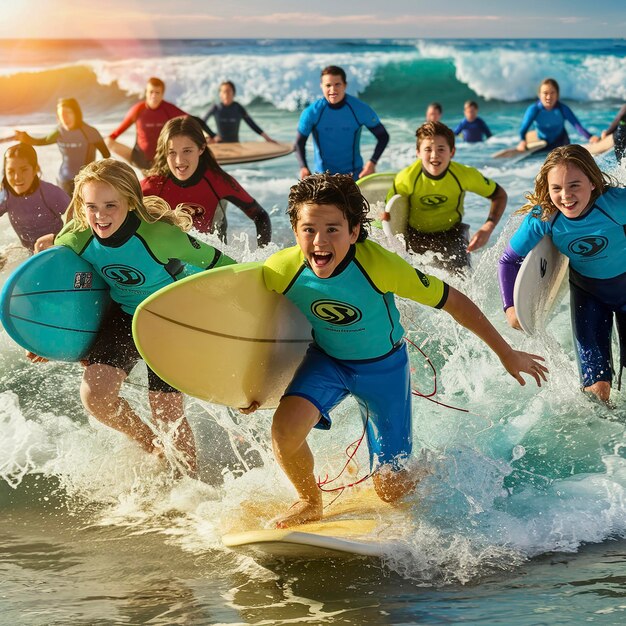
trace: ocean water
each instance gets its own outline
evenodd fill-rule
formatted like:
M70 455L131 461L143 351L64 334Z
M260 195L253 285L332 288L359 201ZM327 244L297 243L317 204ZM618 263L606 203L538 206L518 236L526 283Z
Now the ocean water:
M319 68L332 63L346 68L349 92L371 103L392 135L377 171L397 171L414 159L414 133L430 100L443 103L443 121L453 126L462 118L463 100L473 97L495 135L482 145L458 145L455 159L478 167L508 190L509 206L487 249L475 255L473 271L466 279L441 276L472 297L514 346L545 356L552 375L544 387L520 386L506 374L488 349L443 313L402 302L401 308L408 336L432 359L437 379L418 350L411 349L415 389L428 394L436 382L438 404L419 397L414 400L414 440L428 475L401 507L378 506L376 516L397 545L380 563L364 560L297 563L266 568L221 546L220 535L267 521L291 503L294 494L273 459L269 439L271 411L248 416L188 398L187 411L198 441L201 481L174 479L166 464L144 455L134 444L88 417L78 399L81 366L61 363L32 366L2 330L0 342L0 625L122 624L532 624L623 623L626 606L626 397L614 389L615 411L594 404L580 394L566 300L560 304L544 334L529 339L505 326L496 281L497 258L520 219L511 215L531 188L540 159L501 163L489 155L517 142L517 127L541 80L550 75L561 83L561 95L587 128L597 133L606 128L626 96L626 43L622 40L376 40L2 41L0 47L0 138L18 127L40 136L53 127L56 98L76 96L89 123L108 133L140 95L148 75L160 75L167 83L166 97L191 113L202 114L215 99L220 81L235 80L238 98L267 133L279 140L292 140L301 108L319 96ZM284 214L287 194L299 171L292 157L227 168L272 215L275 242L265 251L254 250L252 223L233 206L229 211L229 254L240 260L262 259L293 240ZM311 434L319 475L336 476L345 463L345 448L361 435L356 405L349 400L336 411L333 433ZM126 397L147 418L145 373L139 366L123 389ZM38 149L44 179L54 181L60 160L56 145ZM346 502L370 499L369 484L327 498L329 514ZM488 207L482 198L467 197L466 219L475 230L485 219ZM363 449L340 481L351 482L368 471ZM11 249L17 263L16 240L5 217L0 220L0 246ZM626 184L626 175L610 153L597 158L602 168ZM410 260L434 274L427 257ZM366 131L362 141L365 156L374 146ZM246 127L241 139L256 138Z

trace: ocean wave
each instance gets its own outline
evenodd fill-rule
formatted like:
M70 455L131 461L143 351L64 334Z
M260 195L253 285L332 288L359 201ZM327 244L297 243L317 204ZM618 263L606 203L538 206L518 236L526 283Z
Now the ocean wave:
M622 100L626 98L626 58L608 54L604 55L567 52L553 52L547 47L543 49L512 49L508 46L472 50L452 45L421 41L416 45L421 57L428 59L449 59L455 64L456 78L486 100L500 100L506 102L516 102L535 98L541 80L551 76L560 83L561 97L582 101L600 101L610 99Z

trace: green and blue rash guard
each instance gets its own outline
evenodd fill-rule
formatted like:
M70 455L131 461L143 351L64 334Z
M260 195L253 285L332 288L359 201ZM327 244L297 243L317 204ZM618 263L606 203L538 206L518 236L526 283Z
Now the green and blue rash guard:
M55 239L55 244L67 246L90 263L110 287L111 297L126 312L132 315L139 304L147 297L161 288L194 273L211 268L234 264L233 260L216 249L190 236L176 226L162 222L148 223L140 219L134 211L129 211L127 218L120 228L110 237L103 239L94 234L90 228L77 232L70 232L73 222L69 222Z
M462 220L464 212L464 198L467 191L471 192L486 198L492 198L498 187L496 182L486 177L475 168L452 161L444 173L436 177L432 176L422 168L422 161L419 159L397 174L392 187L387 194L387 201L397 194L407 197L410 205L409 218L409 226L420 232L444 232L458 225Z
M372 241L366 240L351 247L346 257L329 278L318 278L306 262L299 245L277 252L266 260L262 270L267 288L288 297L303 313L312 325L315 343L331 357L341 360L368 360L382 358L391 352L404 335L404 330L400 323L400 315L394 301L394 294L436 308L443 308L447 299L449 286L436 277L426 275L413 268L400 257Z

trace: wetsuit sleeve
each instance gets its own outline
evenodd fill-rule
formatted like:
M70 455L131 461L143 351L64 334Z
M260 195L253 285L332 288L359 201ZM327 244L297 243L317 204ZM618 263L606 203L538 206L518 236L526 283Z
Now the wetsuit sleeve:
M482 130L486 137L486 138L490 138L492 135L492 133L489 128L485 121L481 118L480 119L479 117Z
M498 188L498 184L493 180L486 177L478 170L470 166L466 166L455 162L451 162L450 167L450 172L458 177L461 183L462 189L466 190L486 198L491 198Z
M241 105L237 103L240 108L240 113L242 118L251 129L257 134L262 135L264 131L258 126L247 112L245 108Z
M68 247L80 256L83 252L93 237L92 232L90 228L76 232L72 232L74 221L70 220L61 230L56 236L54 241L55 245L62 245Z
M388 202L394 195L399 194L406 197L410 197L414 187L417 178L421 172L421 160L418 159L411 165L402 170L396 174L394 181L386 196L386 202Z
M151 250L161 262L166 264L171 259L175 258L196 267L203 269L208 269L236 263L234 260L215 248L193 237L174 225L163 223L152 224L151 231L155 234L150 237L149 245Z
M454 135L456 136L462 133L463 130L465 125L465 120L463 120L457 124L453 131Z
M377 138L377 143L371 158L370 159L373 163L377 163L385 149L389 141L389 135L382 123L381 123L376 126L369 128L370 132Z
M293 282L295 278L304 267L304 261L302 253L299 246L294 246L282 250L270 256L263 264L263 275L266 287L270 290L280 294L284 294Z
M560 103L561 105L560 107L562 112L565 119L572 124L577 131L587 139L588 139L593 135L588 130L584 128L576 116L571 109L571 108L564 104Z
M298 130L294 146L295 154L299 164L301 168L305 168L309 169L306 158L306 143L309 135L302 135Z
M96 130L97 136L94 142L95 148L99 151L103 158L110 158L111 154L102 137L100 133Z
M613 134L622 119L626 117L626 104L621 107L621 108L609 127L606 129L606 135Z
M42 196L47 207L54 213L60 216L65 213L71 201L69 196L64 190L57 186L49 183L45 188L45 196L44 193L44 188L42 188Z
M523 119L520 128L520 138L525 141L527 133L535 119L538 111L537 102L527 108Z
M140 112L145 106L145 102L139 102L132 107L128 112L124 118L122 122L109 136L110 138L115 140L127 130L131 125L135 123L138 117Z
M42 138L38 138L32 137L26 132L23 141L25 143L33 146L37 146L50 145L56 143L60 133L58 127L46 136Z
M533 249L546 234L550 234L551 230L551 226L550 222L540 220L541 209L537 207L530 211L512 237L509 243L512 250L519 256L524 257Z
M396 254L385 249L373 242L367 240L362 244L357 244L356 261L370 281L382 293L390 292L400 297L406 298L433 308L442 308L447 300L449 288L447 284L436 277L427 275L416 269Z
M204 116L203 115L202 121L206 126L209 130L209 132L205 131L213 139L217 134L208 127L207 123L210 117L214 116L217 109L217 105L213 104L208 110Z
M513 297L515 281L524 258L517 254L508 244L499 260L498 271L498 277L502 301L504 310L514 306L514 301Z
M210 137L212 138L216 136L216 134L207 124L203 119L198 116L195 116L191 115L188 117L190 117L197 121L200 126L204 132L206 134Z

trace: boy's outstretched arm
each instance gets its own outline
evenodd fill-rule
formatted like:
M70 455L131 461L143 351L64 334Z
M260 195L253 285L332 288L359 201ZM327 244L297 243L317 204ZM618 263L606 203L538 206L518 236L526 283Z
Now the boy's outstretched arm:
M548 370L540 361L545 361L542 357L513 349L493 326L474 302L462 293L450 286L448 297L443 309L447 312L460 324L466 327L484 341L495 353L500 359L506 370L523 386L525 382L520 373L524 372L531 375L536 381L538 386L541 386L541 380L545 381Z
M490 199L490 210L485 224L478 229L469 242L467 249L468 252L473 252L485 246L489 239L493 231L500 220L506 208L508 196L503 188L497 185L496 189Z

